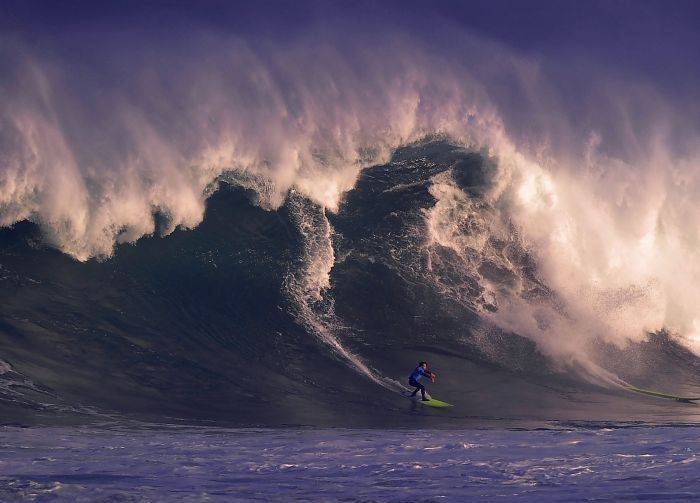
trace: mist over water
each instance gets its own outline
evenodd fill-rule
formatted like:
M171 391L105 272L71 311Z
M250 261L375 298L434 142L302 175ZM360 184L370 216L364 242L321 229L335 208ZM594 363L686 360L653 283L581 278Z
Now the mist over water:
M356 321L338 314L331 273L341 258L334 248L333 215L339 215L362 174L370 166L404 167L394 155L400 147L426 147L436 141L460 150L460 157L429 176L428 191L433 203L421 207L411 228L417 241L405 263L434 290L479 318L472 330L483 351L499 359L491 334L498 332L526 337L559 368L578 370L596 384L624 384L617 370L600 362L601 344L622 350L662 330L694 352L700 349L700 226L700 140L692 106L684 115L683 100L618 69L590 64L574 53L565 60L526 53L443 21L445 30L434 39L391 25L361 38L346 37L341 28L312 26L301 36L248 38L201 26L189 27L185 37L157 38L139 30L81 31L30 42L19 34L0 36L0 226L9 227L26 220L39 225L44 241L85 265L111 260L119 243L135 243L154 233L166 237L178 229L196 229L203 221L208 200L224 180L254 193L254 203L268 212L288 211L302 250L299 264L285 270L283 290L291 300L291 316L360 374L393 390L393 378L360 357L350 334ZM406 162L429 171L438 163L427 154Z
M292 186L322 206L335 209L342 193L350 188L361 166L387 158L393 148L436 131L454 133L459 139L471 129L482 135L490 126L487 113L474 114L480 87L470 82L463 68L454 71L405 39L384 38L350 47L317 44L313 37L292 44L258 43L195 31L185 45L145 40L146 47L131 47L127 36L109 34L98 49L89 48L91 37L85 34L79 62L70 50L47 61L45 55L26 54L19 42L9 44L13 61L3 83L10 98L3 103L3 139L5 163L3 190L4 224L31 217L45 226L56 246L80 260L110 255L114 242L130 242L154 231L154 211L167 215L166 234L178 225L192 227L201 221L207 188L222 172L233 170L247 172L269 182L264 204L276 209ZM427 78L439 67L448 74L438 79ZM467 127L470 117L477 127Z

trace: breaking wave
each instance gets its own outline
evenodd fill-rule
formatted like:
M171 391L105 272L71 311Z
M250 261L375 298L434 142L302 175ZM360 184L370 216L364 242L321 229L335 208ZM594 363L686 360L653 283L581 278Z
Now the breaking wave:
M582 123L560 106L546 65L471 34L445 29L461 49L453 53L397 31L353 41L336 39L320 28L292 40L248 40L195 29L187 42L139 35L138 50L124 33L108 33L94 44L94 33L85 32L47 51L50 40L30 44L16 36L3 35L0 116L0 196L2 311L2 376L15 376L2 398L16 410L43 402L37 397L47 389L52 402L130 412L246 421L332 423L345 420L369 389L381 388L381 400L392 401L408 367L425 354L447 362L455 394L479 375L497 374L482 385L492 391L505 381L522 393L513 414L526 414L535 388L550 380L569 393L592 389L613 394L629 382L648 382L659 365L677 366L666 384L679 390L694 389L700 292L698 205L700 186L697 133L674 115L675 103L651 89L612 83L605 92L591 89L587 106L600 112ZM95 388L95 379L103 379L109 396ZM566 407L553 398L553 417ZM30 390L20 401L12 389ZM231 405L244 400L245 412Z

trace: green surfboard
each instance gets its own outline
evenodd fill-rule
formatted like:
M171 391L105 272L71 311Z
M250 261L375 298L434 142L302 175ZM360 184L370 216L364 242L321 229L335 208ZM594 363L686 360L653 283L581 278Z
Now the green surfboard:
M627 389L631 391L636 393L643 394L660 398L668 399L688 403L692 403L700 399L700 397L684 397L648 390L637 388L633 386L628 386Z
M452 407L452 404L447 403L443 401L431 398L430 400L426 401L419 400L419 404L420 403L427 406L438 408L447 408Z
M448 408L454 406L448 403L431 397L428 401L423 401L418 397L412 397L408 394L404 394L405 397L417 403L431 407L438 408Z

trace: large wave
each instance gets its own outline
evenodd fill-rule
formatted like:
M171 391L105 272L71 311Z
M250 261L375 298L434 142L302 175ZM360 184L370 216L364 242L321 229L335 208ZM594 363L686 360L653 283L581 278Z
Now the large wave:
M600 342L622 349L663 330L691 349L697 350L700 290L698 207L700 157L697 131L677 101L650 86L589 65L584 69L592 80L583 97L573 97L557 79L560 63L529 57L447 25L437 45L396 28L350 41L318 26L288 40L236 37L201 28L189 30L187 40L149 36L142 32L86 32L29 43L20 36L3 35L1 53L3 99L0 106L0 222L5 228L26 220L39 224L46 242L80 262L109 261L119 243L135 243L146 236L196 228L204 218L206 202L223 179L254 192L257 206L273 212L286 205L302 246L301 265L286 272L284 287L294 303L288 307L294 318L360 372L391 388L394 384L344 344L346 319L332 289L332 273L341 257L334 248L334 227L363 170L377 164L402 169L395 149L438 138L463 151L463 158L444 159L434 152L405 162L443 167L430 178L429 191L436 204L422 208L419 219L408 227L416 236L414 251L404 242L389 251L405 258L403 274L415 274L481 320L470 329L495 356L494 332L525 335L558 364L582 369L599 382L620 383L615 371L601 365ZM484 160L470 165L469 154Z

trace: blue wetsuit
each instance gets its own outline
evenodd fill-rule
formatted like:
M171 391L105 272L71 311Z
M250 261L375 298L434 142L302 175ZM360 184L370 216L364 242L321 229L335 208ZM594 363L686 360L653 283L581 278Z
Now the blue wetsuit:
M409 385L416 388L410 396L415 396L420 389L423 400L426 400L425 386L420 383L420 379L427 375L429 376L431 372L427 372L422 366L418 366L411 374L409 377Z

